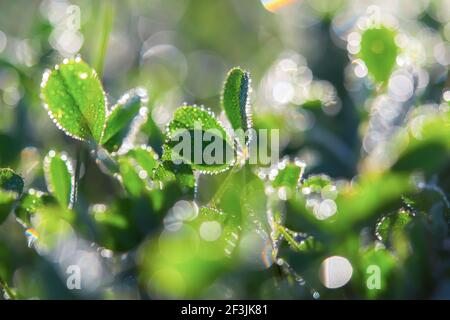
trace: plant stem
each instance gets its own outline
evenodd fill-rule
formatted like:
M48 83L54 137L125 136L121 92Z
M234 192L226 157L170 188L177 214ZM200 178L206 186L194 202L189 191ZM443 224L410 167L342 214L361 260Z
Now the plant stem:
M74 178L75 182L74 191L73 202L73 206L74 206L77 200L78 192L80 181L81 170L81 166L85 159L85 147L83 143L84 142L79 142L77 146L76 157L75 177Z
M283 226L276 223L275 224L276 230L282 234L286 240L295 250L300 251L300 248L298 244L292 236Z
M16 299L16 295L15 294L9 287L6 282L1 277L0 280L0 286L2 286L6 293L9 297L9 298L13 300Z
M111 0L102 0L101 4L99 24L99 28L101 32L99 36L99 46L94 57L94 67L96 70L99 77L101 78L103 74L103 70L107 47L108 47L109 37L113 25L114 15L114 6Z

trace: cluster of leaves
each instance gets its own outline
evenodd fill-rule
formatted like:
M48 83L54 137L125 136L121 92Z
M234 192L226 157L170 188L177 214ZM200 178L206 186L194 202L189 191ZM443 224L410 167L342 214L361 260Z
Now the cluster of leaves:
M165 133L165 142L159 155L152 146L139 144L138 133L151 120L146 105L148 98L144 89L129 90L112 108L107 105L106 95L95 71L80 58L67 59L44 74L40 96L51 119L65 134L82 141L79 148L87 150L104 173L122 186L111 202L91 204L86 211L77 201L77 189L80 179L81 157L75 162L64 152L49 151L44 160L43 170L47 186L46 192L29 188L24 191L24 180L11 169L0 169L0 224L13 212L26 232L30 242L42 256L50 255L74 234L118 255L127 253L133 256L133 275L145 293L161 297L202 297L216 279L239 271L243 266L239 256L246 253L243 241L256 232L258 240L265 243L260 255L264 268L277 271L275 291L285 288L294 295L326 294L316 275L322 261L333 254L343 256L351 261L354 275L349 285L353 297L383 297L414 296L427 291L432 275L443 271L430 262L417 264L417 260L428 261L429 250L439 256L447 239L450 214L447 198L436 185L427 183L431 177L448 178L450 153L449 127L450 115L448 111L422 117L420 137L413 132L412 123L405 124L406 133L393 140L389 150L390 162L383 167L366 169L352 182L339 183L323 175L306 174L308 169L300 160L286 158L269 169L247 161L249 140L240 141L235 132L252 128L249 73L237 67L230 71L225 82L221 103L231 129L221 123L213 112L203 107L184 105L175 111ZM374 81L382 84L389 79L397 54L393 32L385 28L364 31L360 53ZM219 164L197 163L177 151L174 143L180 130L199 131L197 124L201 124L201 130L214 129L225 148L233 154L232 161ZM374 264L381 268L381 289L373 291L366 286L367 268ZM430 274L429 283L422 279L413 292L405 279L413 279L419 274ZM388 283L402 283L398 292L389 291ZM423 182L415 184L412 178L423 175ZM8 273L0 268L0 278L7 278ZM185 204L180 213L175 212L181 201ZM19 287L16 295L28 297ZM182 159L184 164L175 164L174 159ZM208 148L209 143L202 143L202 150ZM173 230L168 226L172 221L175 226Z

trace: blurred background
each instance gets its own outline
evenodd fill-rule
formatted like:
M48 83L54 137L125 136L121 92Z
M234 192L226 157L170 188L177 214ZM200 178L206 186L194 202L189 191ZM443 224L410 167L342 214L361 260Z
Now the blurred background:
M300 134L297 141L283 141L297 151L299 145L306 158L313 160L317 170L335 176L352 177L356 171L356 161L361 149L362 138L358 130L359 121L366 117L370 102L371 84L363 67L358 67L352 54L352 39L357 41L358 21L363 17L375 14L400 30L403 38L404 69L413 64L418 77L421 103L439 101L445 82L449 60L448 40L450 36L449 5L447 0L391 1L288 1L281 6L270 8L270 1L247 0L209 1L205 0L167 1L127 1L114 3L114 21L106 53L103 82L111 106L127 90L141 85L149 90L153 116L157 125L164 126L168 121L173 110L184 102L202 104L218 112L223 79L230 68L238 65L251 71L255 93L252 97L254 109L264 121L263 114L266 110L321 99L330 106L321 113L306 112L297 116L293 129L304 133L318 123L326 132L312 134L314 140L305 141ZM56 133L56 129L42 110L39 98L39 80L45 68L50 68L64 57L80 54L89 63L93 64L100 45L103 27L101 1L19 1L13 3L2 1L0 29L2 140L14 142L9 144L17 152L3 152L0 161L3 166L18 156L18 150L29 145L44 148L65 145L65 137ZM364 150L370 151L374 143L368 140ZM328 141L323 134L334 137Z
M77 144L58 130L46 114L39 97L42 73L65 58L80 54L85 61L94 66L105 31L105 10L111 11L112 23L106 49L102 80L110 107L129 89L141 86L148 90L151 121L144 129L144 139L160 153L162 141L160 130L170 121L173 111L184 103L204 105L220 114L220 96L225 77L231 67L240 66L251 73L253 90L251 98L255 127L260 128L279 128L283 156L297 157L306 162L309 174L322 173L336 179L353 179L362 169L361 158L381 156L386 145L404 122L408 111L416 105L424 110L440 108L445 88L449 85L447 75L450 62L450 0L444 0L332 0L269 1L265 0L144 0L111 1L112 6L105 9L102 1L79 1L57 0L32 1L24 0L9 1L0 0L0 167L12 167L24 177L26 186L46 190L42 171L42 158L51 149L64 150L74 158ZM78 295L67 290L54 274L59 272L51 263L28 248L21 229L10 221L0 227L0 269L0 274L9 274L15 286L24 288L27 297L70 298ZM368 74L368 68L358 56L362 30L371 18L397 31L396 44L399 50L392 73L385 82L383 90ZM105 282L109 275L102 266L101 256L94 254L86 242L85 254L79 255L78 259L87 259L91 265L92 291L82 292L81 297L137 298L146 296L135 287L132 276L125 274L122 282L111 290L98 293L95 281ZM96 166L88 163L81 171L90 173L82 180L80 196L85 204L109 201L118 186L111 185ZM211 289L208 297L241 297L275 298L266 287L253 290L254 282L239 290L239 276L230 275L224 281L232 284L231 289L219 284ZM434 288L423 295L439 297L440 289L448 293L450 283L447 279L446 289ZM277 297L311 297L310 293L286 293L282 290ZM12 257L1 246L14 250ZM256 282L267 277L261 274Z

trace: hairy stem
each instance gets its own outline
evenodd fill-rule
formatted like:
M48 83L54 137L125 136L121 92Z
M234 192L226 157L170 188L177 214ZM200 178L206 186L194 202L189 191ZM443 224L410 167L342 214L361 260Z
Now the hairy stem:
M292 236L283 226L276 223L275 224L276 230L280 233L282 234L285 239L294 250L300 251L300 249L299 245Z

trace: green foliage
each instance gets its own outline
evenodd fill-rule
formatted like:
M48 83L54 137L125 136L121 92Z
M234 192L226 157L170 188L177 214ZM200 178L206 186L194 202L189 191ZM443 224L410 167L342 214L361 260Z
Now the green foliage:
M41 252L49 254L58 248L62 241L73 241L75 234L72 226L76 218L74 212L69 209L61 207L57 205L51 205L38 207L34 215L35 217L33 227L39 236L39 238L36 244Z
M152 176L154 170L158 165L158 153L154 152L152 148L147 146L142 146L129 150L126 155L126 156L134 159L139 166L145 171L148 176Z
M317 99L316 99L314 100L309 100L303 103L300 107L304 109L311 110L317 110L321 108L323 104L321 103L323 102Z
M231 213L228 214L214 208L202 207L199 211L198 215L191 224L195 231L197 231L200 237L199 255L206 259L214 260L223 258L232 255L240 237L241 229L239 217L235 214Z
M120 176L120 180L128 192L132 195L136 197L145 192L154 188L154 171L158 165L158 156L150 147L142 146L130 150L125 154L118 157Z
M398 271L396 269L397 261L395 255L388 250L380 248L369 247L363 251L357 259L359 268L360 269L355 270L355 279L354 284L359 283L359 289L362 295L370 299L374 299L380 297L385 296L388 291L389 285L395 280L394 277Z
M108 249L119 252L123 252L128 251L136 247L142 240L146 232L147 232L156 226L152 222L153 210L148 201L142 198L137 201L133 201L125 198L119 199L110 205L100 204L93 205L90 209L95 229L95 238L96 242Z
M70 158L64 153L58 153L52 150L46 155L44 162L44 170L48 191L55 196L59 203L63 207L71 207L74 201L75 183L74 170Z
M178 182L181 186L189 188L195 188L195 179L191 166L183 164L177 165L172 162L168 161L163 161L155 168L154 172L154 176L155 182L161 183L163 186L169 183Z
M2 168L0 171L0 225L4 222L13 208L15 202L23 191L24 183L23 179L18 175L11 169L7 168Z
M391 74L396 63L396 59L399 52L399 49L395 41L396 32L393 30L384 26L378 27L380 28L373 27L366 30L362 33L361 40L361 49L359 55L366 65L369 73L373 77L376 82L383 83L387 82Z
M137 197L141 194L146 187L146 179L145 181L146 176L140 176L141 169L132 158L127 157L123 157L118 160L120 171L121 181L126 189L132 196Z
M153 189L164 188L165 185L175 182L179 183L181 187L194 188L195 181L191 167L185 164L177 165L169 161L159 161L158 156L149 146L140 146L129 150L126 154L118 156L120 179L126 190L132 195L136 197Z
M9 253L9 249L4 242L0 242L0 261L3 261L0 265L0 279L8 279L11 275L13 270L12 261L12 260Z
M128 10L115 10L112 2L97 5L88 1L81 7L101 19L81 21L82 46L80 50L94 68L77 57L67 58L44 74L39 95L53 122L68 135L86 143L71 140L42 124L47 115L34 107L40 103L36 75L73 47L57 37L49 10L29 25L38 27L30 34L22 27L19 38L29 39L0 55L0 166L14 168L23 178L10 169L0 169L0 291L7 293L0 298L85 298L294 299L327 298L361 299L448 298L450 222L450 182L449 95L446 65L441 50L445 45L444 24L434 5L417 13L417 18L398 12L348 16L354 1L350 5L306 2L301 5L321 21L313 33L323 52L316 54L313 45L299 53L284 50L277 43L288 43L293 49L306 30L299 25L273 28L282 15L261 19L260 2L242 2L243 19L227 1L200 1L201 4L159 1L153 12L142 12L150 21L173 28L175 36L166 44L155 46L153 31L130 35L125 43L118 36L108 45L109 32L119 36L128 23L113 23L115 13L124 21ZM83 268L83 290L69 291L63 276L66 266L75 262ZM268 137L267 151L262 136L240 137L241 130L253 129L279 129L279 143L272 145L278 135ZM255 75L257 92L250 101L251 83L249 72L236 66L222 80L228 62L243 61ZM351 265L348 282L334 285L345 277L343 265L334 271L329 259L338 256ZM107 48L116 48L118 43L124 48L141 48L139 56L124 56L122 50L105 56ZM259 151L279 152L281 161L263 165ZM108 105L102 82L114 98L125 88L138 86L124 93L114 106ZM7 13L0 20L0 28L9 40L14 38ZM207 162L205 158L215 151L228 156L225 162ZM174 106L183 100L212 106L214 111L193 105ZM179 148L188 133L190 154ZM270 38L248 36L269 29ZM251 161L252 150L258 152L257 161ZM68 155L78 154L75 163Z
M65 59L62 64L58 65L51 71L45 72L41 86L41 96L49 115L58 127L68 135L81 140L93 140L98 143L102 140L105 125L106 109L106 98L100 81L95 71L79 58L73 58L71 59Z
M388 174L390 175L383 175L367 176L352 187L342 191L336 200L337 207L339 208L337 219L333 225L332 229L338 232L348 231L356 223L369 219L373 219L376 214L387 210L396 204L398 200L402 195L407 194L414 189L409 182L407 177L400 175Z
M139 88L134 90L131 90L124 95L111 109L108 113L106 119L106 126L101 143L110 151L117 151L120 146L123 142L124 138L129 134L133 127L134 120L148 100L147 94L144 89Z
M163 232L159 239L150 240L142 249L141 254L142 283L148 283L148 279L154 279L148 289L168 297L172 296L180 298L195 296L202 292L211 281L224 271L224 266L231 263L230 257L238 243L240 231L239 219L235 216L227 214L219 210L212 208L202 207L198 212L196 217L182 225L179 230Z
M24 183L23 179L12 170L13 169L7 168L1 168L0 171L0 189L4 190L5 191L9 191L16 192L19 196L23 191Z
M404 172L410 172L416 170L420 170L429 174L434 172L438 172L448 164L448 160L450 156L450 141L449 137L450 113L440 115L419 115L412 119L407 125L407 135L399 135L392 145L392 147L397 158L393 166L393 171Z
M34 227L39 237L35 245L42 252L51 254L62 240L71 241L77 232L102 247L118 253L137 251L139 281L149 293L162 297L194 298L204 295L210 284L239 264L242 240L257 230L265 243L259 258L266 267L274 260L287 278L300 279L295 270L304 271L311 284L317 285L309 275L309 269L317 270L322 258L332 254L346 256L354 263L355 273L351 285L355 293L371 298L390 296L391 292L384 288L393 279L400 281L395 254L405 264L412 263L408 245L421 246L417 239L409 241L407 236L414 231L423 236L420 219L414 219L415 207L423 217L433 210L433 227L442 235L448 231L440 227L446 213L432 202L423 201L423 192L419 194L410 180L410 173L418 170L425 174L443 171L449 159L447 135L448 114L413 117L408 121L406 135L398 134L386 148L391 160L387 167L371 167L365 163L358 179L337 185L335 180L324 174L305 174L306 166L301 160L290 161L287 157L269 169L248 164L245 156L235 154L233 139L211 111L195 106L184 106L176 110L167 128L161 157L148 145L137 146L131 136L143 129L136 121L147 100L143 91L131 90L106 115L104 136L82 138L96 140L96 162L105 173L119 181L125 193L111 201L90 206L87 217L78 216L71 210L74 188L73 168L66 154L51 152L44 158L44 173L51 196L31 189L22 196L15 210L16 215L24 225ZM248 99L250 81L247 72L237 68L231 70L225 83L222 100L223 108L234 130L250 128L250 117ZM24 187L11 169L4 169L5 208L9 212ZM221 141L224 154L231 153L230 161L223 163L197 162L192 156L197 148L203 154L216 141ZM204 205L198 208L197 203L179 199L196 197L201 184L198 173L216 173L205 180L211 195L203 199ZM367 289L368 270L374 263L379 267L383 275L378 281L384 289L374 292ZM352 231L366 227L375 231L369 246L361 251L359 241ZM365 60L372 75L379 82L387 81L393 66L373 75L370 61L377 52L370 51ZM184 133L190 134L188 144L193 152L190 157L177 149ZM386 41L385 35L373 34L368 29L367 41ZM211 144L201 138L210 129L215 129ZM191 202L189 216L178 207ZM382 241L386 247L377 250L375 241ZM279 118L276 127L282 129L285 118ZM199 146L195 144L196 133L202 140ZM431 154L433 161L426 161L423 157ZM367 163L374 160L368 156Z
M160 237L151 240L147 242L141 247L139 259L140 278L142 283L146 285L146 289L151 292L156 292L160 298L174 297L179 298L198 296L212 280L216 278L218 270L222 268L221 264L215 261L205 260L199 257L197 249L200 241L198 236L195 231L186 227L171 233L166 232L162 233Z
M377 223L376 230L376 234L379 240L383 240L387 242L391 235L402 230L407 225L411 222L412 218L412 214L405 210L399 210L398 212L392 213L385 216Z
M10 191L0 190L0 224L4 222L10 213L15 201L18 197L17 193L12 191Z
M241 129L245 131L251 128L251 119L249 99L250 89L250 77L248 72L243 70L240 68L234 68L229 71L224 87L222 97L222 104L226 114L234 130Z
M274 179L272 184L275 188L284 187L289 188L293 190L300 186L303 175L305 168L305 164L301 162L297 161L298 162L282 162L281 167L279 164L277 174Z
M190 165L194 169L206 173L214 173L221 172L228 169L232 164L234 158L226 155L233 155L234 150L232 141L230 137L211 111L200 107L190 106L183 106L175 111L173 119L169 124L167 128L166 148L164 150L163 159L173 161L171 162L181 161ZM202 158L206 149L216 142L220 145L223 156L223 160L218 163L207 164L203 159L199 161L195 159L196 155ZM191 146L191 150L190 155L185 155L173 149L180 141L188 138L187 144ZM211 132L210 143L206 142L205 132ZM202 142L198 141L195 135L199 135ZM200 153L196 151L196 144L198 144Z
M16 217L20 219L24 223L29 226L31 225L31 218L36 212L40 208L45 205L45 206L53 204L54 205L56 204L56 200L50 195L34 189L28 189L22 196L15 211Z
M311 192L320 192L321 189L332 184L331 180L328 176L324 175L310 175L309 177L305 179L302 183L302 188L309 188Z

